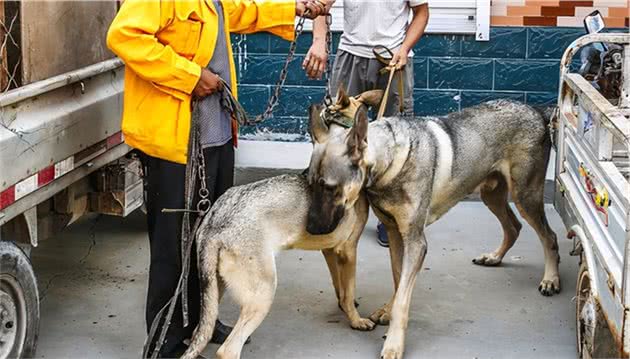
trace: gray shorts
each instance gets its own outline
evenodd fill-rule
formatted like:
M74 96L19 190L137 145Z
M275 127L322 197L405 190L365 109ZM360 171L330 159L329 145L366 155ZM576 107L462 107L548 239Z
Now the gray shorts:
M379 75L379 70L385 66L376 59L357 56L339 49L334 62L331 77L331 92L334 97L340 84L342 83L350 96L354 96L366 91L376 89L385 89L388 79L388 74ZM413 62L411 57L405 67L403 75L404 85L403 83L404 93L403 106L405 115L413 115L413 86L414 82L413 67ZM399 95L398 87L399 75L395 75L390 88L389 96L385 111L385 116L392 116L398 114Z

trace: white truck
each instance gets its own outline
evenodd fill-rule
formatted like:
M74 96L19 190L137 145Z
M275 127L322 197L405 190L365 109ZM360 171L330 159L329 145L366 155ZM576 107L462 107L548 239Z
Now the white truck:
M124 144L120 130L120 117L122 106L123 69L121 61L108 51L105 44L106 31L118 8L118 3L111 1L60 2L0 1L0 153L0 359L35 356L39 318L39 298L36 279L29 258L30 249L88 212L104 213L124 216L142 205L143 193L139 161L127 156L130 148Z
M557 120L554 127L556 151L554 205L567 227L569 237L574 239L573 254L579 256L581 262L576 289L576 326L578 351L581 357L628 357L630 350L630 165L629 157L630 149L630 33L598 33L603 25L601 17L593 14L585 22L591 33L576 40L565 52L561 62ZM579 50L582 58L581 73L571 73L570 69Z

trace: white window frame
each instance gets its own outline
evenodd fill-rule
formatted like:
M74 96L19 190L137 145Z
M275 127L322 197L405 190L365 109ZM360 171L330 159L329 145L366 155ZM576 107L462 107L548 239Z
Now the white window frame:
M490 19L490 0L429 0L430 16L427 28L425 33L446 34L474 34L477 41L489 41ZM331 11L333 17L332 26L332 31L343 31L343 0L336 0ZM308 20L305 26L305 30L312 30L312 24Z

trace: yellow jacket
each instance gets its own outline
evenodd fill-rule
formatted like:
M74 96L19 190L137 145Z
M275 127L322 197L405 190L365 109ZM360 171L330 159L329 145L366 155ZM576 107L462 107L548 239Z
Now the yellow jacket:
M152 156L178 163L185 163L190 127L191 112L190 108L191 94L200 76L201 68L206 66L212 57L218 32L218 17L212 0L125 0L107 33L107 46L126 63L122 128L127 144ZM222 0L226 39L231 70L232 89L236 91L236 76L230 41L230 32L247 33L265 30L289 40L294 37L295 0Z

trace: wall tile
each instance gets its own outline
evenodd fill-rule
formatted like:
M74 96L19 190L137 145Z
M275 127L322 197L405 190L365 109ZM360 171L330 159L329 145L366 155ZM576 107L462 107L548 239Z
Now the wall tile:
M429 62L429 88L444 89L492 89L493 69L493 61L490 59L450 59L432 58Z
M510 99L523 102L525 101L525 97L523 92L506 92L490 91L486 92L474 91L462 91L461 96L461 108L463 109L467 107L473 106L482 102L498 99Z
M238 87L238 95L239 101L246 111L248 115L252 117L257 115L263 112L269 97L269 86L263 85L242 85Z
M584 35L584 30L579 28L537 28L528 28L528 51L527 58L546 58L559 59L568 45L580 36Z
M440 115L444 115L459 110L459 91L447 91L425 90L414 90L414 111L417 116Z
M523 25L523 17L519 16L493 16L495 15L491 16L491 25L494 26L519 26Z
M537 105L552 106L556 104L557 98L557 93L553 92L554 93L536 93L530 92L526 94L526 102L527 104L536 106Z
M477 41L471 36L465 37L462 46L462 56L476 57L511 58L524 58L526 54L526 50L527 32L526 28L520 27L492 27L490 31L490 41Z
M526 16L524 17L523 18L523 25L528 26L556 26L557 24L557 17L545 17L539 16L541 17L533 16Z
M281 38L277 36L272 35L268 35L270 43L270 52L277 54L287 54L290 46L290 42ZM296 49L296 53L301 54L306 54L312 44L312 32L305 32L299 37Z
M266 85L275 83L278 77L282 65L284 61L284 57L279 55L249 55L242 59L242 63L237 63L239 82L246 84L262 84Z
M232 34L231 39L234 54L235 53L246 50L248 54L269 54L269 35L265 33L257 33L255 34L242 35L236 34Z
M537 6L533 5L535 6L508 6L507 9L507 16L537 16L541 15L541 6Z
M291 117L275 116L264 121L256 125L241 127L239 133L241 137L247 138L251 136L261 139L265 139L265 135L269 135L269 139L278 140L287 140L306 141L306 135L308 131L308 127L306 127L307 120L305 118L295 117ZM301 136L287 136L283 138L278 134L292 134L303 135Z
M414 76L414 88L428 88L428 58L418 56L414 56L413 64Z
M535 91L556 91L558 87L559 69L559 61L544 61L540 60L536 61L532 60L527 61L509 60L496 60L495 71L495 90Z
M236 66L240 69L239 74L239 79L241 83L248 84L260 84L275 85L279 77L280 72L287 56L279 55L248 55L239 66L238 62ZM291 85L300 85L311 86L324 85L324 80L309 80L302 68L303 55L299 55L294 58L289 66L286 84Z
M282 89L280 99L275 114L277 116L308 117L308 109L311 104L316 103L321 103L323 99L325 91L324 87L288 86Z
M461 46L462 36L458 35L434 35L432 34L423 36L414 48L414 53L420 56L424 56L428 57L433 56L439 57L454 56L459 56Z

